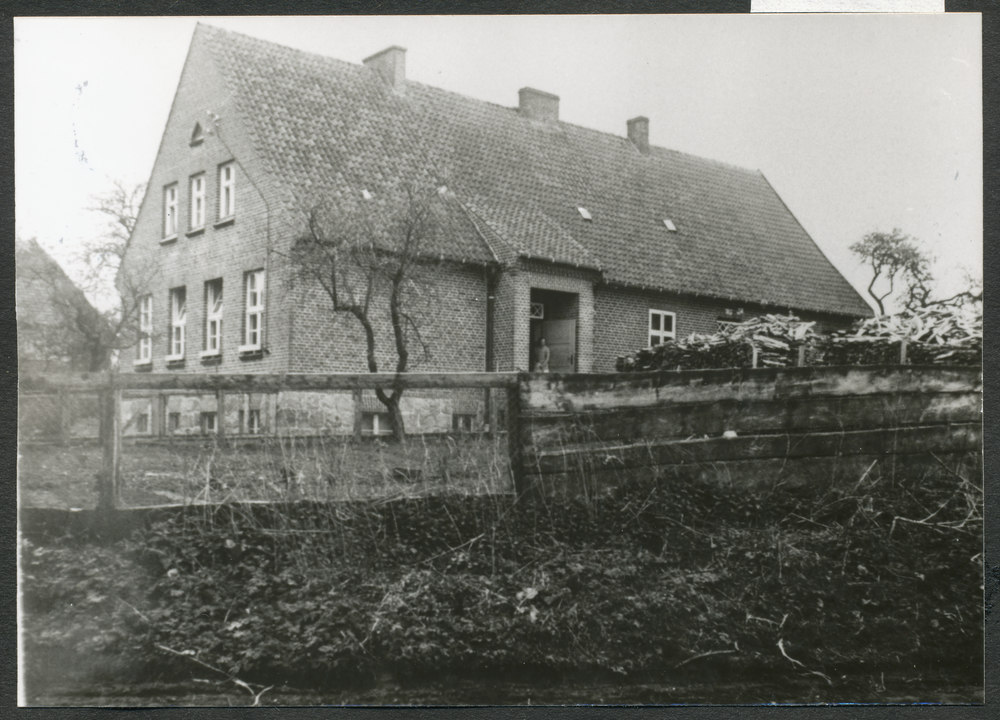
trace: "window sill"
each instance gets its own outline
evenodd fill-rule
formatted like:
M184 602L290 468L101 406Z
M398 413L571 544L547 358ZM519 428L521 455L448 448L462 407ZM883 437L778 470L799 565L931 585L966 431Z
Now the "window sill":
M148 360L136 360L133 365L136 372L150 372L152 369L152 359Z
M255 350L251 350L241 351L238 358L242 361L254 361L263 359L264 355L263 349L259 349Z
M200 360L202 365L214 365L221 364L222 357L222 353L218 353L206 354L202 353L200 356Z
M175 234L161 239L160 242L161 245L165 245L173 243L177 241L179 235Z
M214 228L220 228L235 224L235 216L229 216L218 221L214 224Z
M203 225L202 227L196 228L191 230L186 233L186 237L192 237L203 234L205 232L205 228Z
M166 365L168 369L179 369L184 367L185 363L185 356L168 356L166 359Z
M199 352L199 357L204 360L205 359L209 359L217 357L221 357L221 350L207 350Z

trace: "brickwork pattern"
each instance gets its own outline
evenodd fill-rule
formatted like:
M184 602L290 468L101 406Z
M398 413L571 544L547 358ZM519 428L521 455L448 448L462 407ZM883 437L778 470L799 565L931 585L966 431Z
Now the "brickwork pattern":
M411 330L409 371L481 371L485 370L487 293L487 280L482 267L445 264L428 271L420 283L419 294L406 308L417 320L420 334L428 354L425 358L420 343ZM290 295L295 307L291 368L293 372L364 372L368 370L366 357L367 351L364 329L353 315L332 312L332 301L316 281L298 280ZM371 315L375 327L377 363L380 371L391 372L395 370L397 358L386 296L376 297Z
M717 331L719 318L729 309L736 310L743 307L745 319L771 313L787 314L787 309L752 307L739 303L693 298L669 294L600 287L594 293L596 331L594 339L595 352L593 372L614 372L617 357L649 346L649 309L674 312L677 337L683 337L693 333L710 334ZM850 327L847 320L833 320L815 313L797 312L797 316L806 321L816 320L819 332L829 332Z
M593 280L585 273L566 272L555 274L528 271L521 274L522 292L530 303L530 289L551 290L577 294L577 372L590 372L593 366L595 342L594 329L595 318ZM517 363L525 363L519 367L528 367L530 351L530 306L526 304L516 317L514 355Z
M123 266L132 277L148 279L147 289L153 298L153 372L279 372L288 370L287 340L282 341L288 325L279 321L283 308L275 301L273 289L283 281L276 273L268 272L264 324L266 353L256 360L240 360L237 348L244 343L245 272L269 267L268 229L288 224L281 214L282 205L272 189L266 202L249 176L260 180L264 174L251 139L246 135L236 107L201 42L194 42L184 69ZM198 355L204 349L205 305L205 281L223 279L222 361L205 366ZM186 287L185 358L183 364L166 365L170 317L169 289ZM219 223L219 166L236 158L236 209L234 222ZM191 232L190 177L200 173L205 175L205 229ZM164 188L175 182L178 189L178 232L175 240L164 242ZM191 145L192 133L197 123L204 129L202 142ZM130 364L135 353L127 353L126 361Z
M494 304L494 346L495 370L499 372L509 372L517 369L514 356L515 338L515 318L518 312L518 297L520 282L517 271L512 269L501 273L496 285L496 298ZM530 341L526 334L523 340L526 343ZM526 364L520 369L527 370ZM527 315L528 307L523 310Z

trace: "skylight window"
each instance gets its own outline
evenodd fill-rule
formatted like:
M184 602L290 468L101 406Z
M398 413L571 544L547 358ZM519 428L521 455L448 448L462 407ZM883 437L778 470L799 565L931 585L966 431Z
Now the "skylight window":
M588 209L583 207L577 207L577 209L583 219L587 221L592 221L592 216Z
M668 231L675 232L678 230L672 220L668 218L664 218L663 221L664 226L666 227Z

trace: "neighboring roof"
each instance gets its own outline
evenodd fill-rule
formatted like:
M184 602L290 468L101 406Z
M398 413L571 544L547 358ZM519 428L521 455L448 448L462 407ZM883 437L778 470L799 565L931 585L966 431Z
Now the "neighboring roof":
M367 189L377 194L401 182L446 184L479 232L474 239L461 232L442 242L447 254L475 260L533 257L601 270L609 283L854 316L872 314L867 304L812 241L761 173L661 148L643 156L628 139L565 123L530 120L513 108L495 105L410 81L397 93L372 69L200 25L196 33L204 36L233 95L263 162L277 180L290 208L301 213L321 198L352 197ZM594 220L585 221L577 207L586 207ZM678 231L666 230L664 218L672 219Z
M66 274L61 267L39 244L34 238L24 240L18 237L15 241L15 275L16 307L19 363L34 361L43 363L33 369L92 369L94 347L82 329L99 331L102 321L100 314L90 303L83 292Z

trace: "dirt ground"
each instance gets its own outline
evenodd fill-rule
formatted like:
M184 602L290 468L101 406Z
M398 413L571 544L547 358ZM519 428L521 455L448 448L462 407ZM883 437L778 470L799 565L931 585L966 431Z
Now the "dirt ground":
M182 503L211 503L245 500L332 499L390 498L445 493L505 492L510 489L510 473L504 439L469 434L465 436L417 436L402 445L374 440L356 442L340 439L269 439L231 444L213 441L162 443L125 443L122 459L122 506L137 507ZM97 496L96 477L102 462L102 449L96 445L22 444L18 456L19 501L20 507L94 508Z

